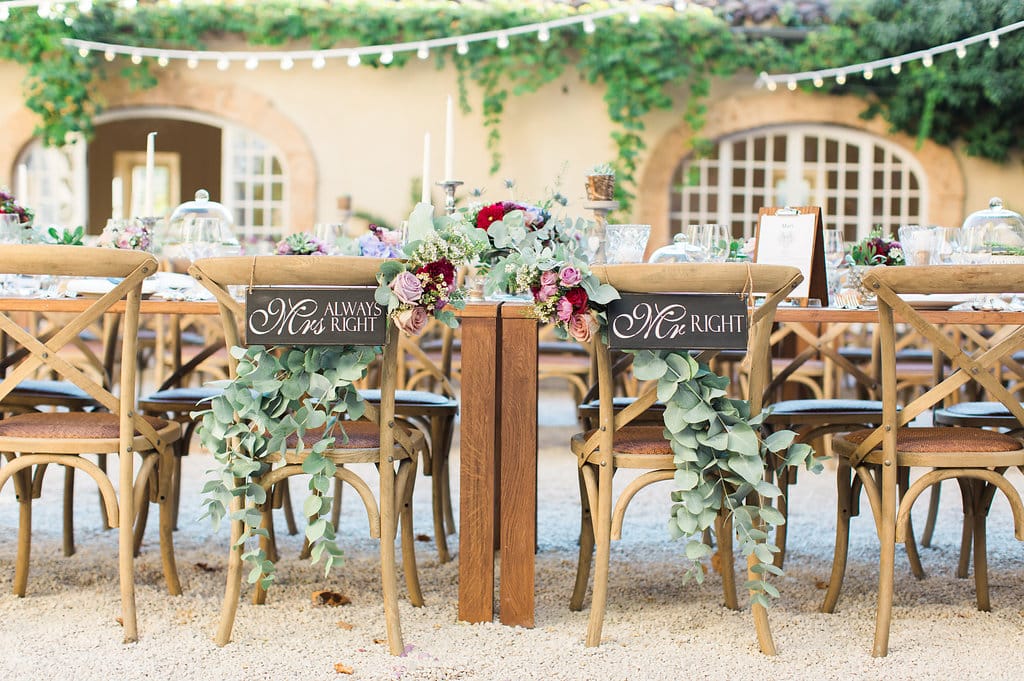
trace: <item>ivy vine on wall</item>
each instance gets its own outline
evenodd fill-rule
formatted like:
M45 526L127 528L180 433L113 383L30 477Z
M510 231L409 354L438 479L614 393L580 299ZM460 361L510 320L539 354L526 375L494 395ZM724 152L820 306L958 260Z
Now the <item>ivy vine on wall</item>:
M768 33L730 28L728 18L700 8L679 12L665 6L648 8L633 25L624 14L600 21L591 35L580 27L557 29L546 43L529 36L517 37L504 50L489 42L472 43L466 56L455 55L454 48L431 51L437 69L451 66L457 70L461 105L466 112L478 110L488 131L493 173L501 163L500 128L508 97L536 91L575 67L579 78L603 87L608 117L617 127L612 136L617 150L618 198L628 207L645 141L645 117L652 111L677 109L695 134L703 127L712 80L765 71L785 71L843 65L938 44L1024 18L1024 5L996 0L977 0L968 7L956 0L873 0L867 3L836 3L832 23L816 26L805 41L779 43ZM103 107L95 82L117 75L142 88L156 86L161 70L151 59L136 65L122 58L110 63L95 51L84 57L62 45L61 38L198 50L232 35L250 45L269 48L309 44L313 49L392 43L463 34L550 20L615 4L607 1L581 5L517 2L513 0L403 3L369 0L313 5L293 0L272 0L264 2L226 3L141 4L130 12L111 2L95 2L93 11L68 21L41 18L31 9L15 10L0 26L0 58L27 64L29 72L24 91L26 105L40 117L37 131L48 145L61 144L71 132L92 133L92 119ZM1001 160L1019 146L1024 119L1024 73L1017 67L1024 53L1024 37L1011 33L998 50L973 50L961 61L949 54L929 69L913 64L900 76L879 75L874 78L826 88L826 92L859 94L868 101L864 116L882 115L897 129L945 144L963 138L970 153ZM361 68L401 68L416 55L397 52L389 65L367 59ZM696 138L695 152L704 153L711 143Z

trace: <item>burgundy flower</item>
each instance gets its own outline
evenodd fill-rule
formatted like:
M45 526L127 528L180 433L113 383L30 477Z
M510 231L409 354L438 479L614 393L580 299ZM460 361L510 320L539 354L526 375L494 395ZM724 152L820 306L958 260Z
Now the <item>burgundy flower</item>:
M586 312L589 300L585 290L581 287L575 287L566 292L565 297L570 303L575 314Z
M490 226L493 222L500 221L508 211L505 207L506 202L498 202L481 208L476 217L476 227L481 229L488 230Z
M441 259L424 265L415 270L416 275L425 274L429 277L429 282L434 283L440 277L444 284L445 289L449 292L453 290L455 285L455 269L451 262L446 259Z

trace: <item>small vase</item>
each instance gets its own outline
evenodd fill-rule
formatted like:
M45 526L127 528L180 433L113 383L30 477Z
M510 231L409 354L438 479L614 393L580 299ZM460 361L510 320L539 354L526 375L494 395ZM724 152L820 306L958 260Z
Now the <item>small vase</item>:
M877 298L874 290L865 285L863 278L866 274L876 267L884 267L884 265L851 265L848 276L848 287L855 289L858 293L862 303L871 304L875 303Z
M585 186L588 201L610 201L614 200L615 175L587 175Z

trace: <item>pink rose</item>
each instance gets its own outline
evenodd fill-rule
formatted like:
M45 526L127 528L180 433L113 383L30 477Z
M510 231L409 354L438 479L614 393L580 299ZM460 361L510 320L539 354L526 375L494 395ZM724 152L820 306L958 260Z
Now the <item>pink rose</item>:
M562 269L559 273L559 277L563 286L570 287L577 286L582 280L582 276L579 270L575 267L567 266Z
M543 271L540 277L540 283L542 287L547 286L554 286L557 282L557 275L553 270Z
M420 334L424 329L429 319L428 314L425 308L421 306L417 306L399 311L395 316L395 320L396 326L408 335L415 336Z
M396 276L392 281L390 286L398 298L401 302L410 304L415 303L422 297L423 289L420 279L414 274L407 271L403 271Z
M557 293L557 287L553 284L543 284L538 290L536 296L537 300L541 302L546 302L551 297Z
M558 300L556 304L556 311L559 320L565 322L569 321L573 314L573 306L571 301L564 297Z
M568 332L571 337L580 342L586 343L591 341L595 328L593 317L588 313L572 316L568 322L567 327Z

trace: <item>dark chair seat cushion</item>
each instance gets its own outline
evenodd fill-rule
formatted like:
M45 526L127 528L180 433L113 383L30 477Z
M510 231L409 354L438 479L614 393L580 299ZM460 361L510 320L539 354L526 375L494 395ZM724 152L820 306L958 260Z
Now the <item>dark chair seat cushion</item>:
M221 388L203 387L184 387L182 388L175 388L158 391L140 399L139 404L141 409L148 409L156 404L190 406L199 406L202 401L212 398L222 393Z
M1010 411L1002 402L992 401L992 402L987 401L983 402L965 402L952 405L943 410L953 415L964 417L1013 417Z
M458 407L457 400L433 392L414 390L410 391L400 390L395 392L396 406L433 406L442 407L447 406ZM382 392L378 389L367 389L358 391L363 399L374 404L379 404Z
M1021 442L1015 438L994 431L971 428L941 427L905 427L899 429L897 435L897 447L898 451L915 453L944 452L1009 452L1021 449ZM842 437L854 445L861 444L875 429L860 429Z
M613 398L613 408L618 411L632 404L636 401L636 397L626 396L617 396ZM600 404L599 400L593 400L582 404L578 407L579 413L598 413ZM664 403L660 402L655 402L647 411L663 412L665 407Z
M898 361L913 362L925 362L930 363L933 358L933 354L932 350L925 348L906 348L897 351L896 356ZM872 358L872 353L871 348L856 346L849 346L839 349L839 355L847 359L856 364L868 363Z
M844 412L863 413L881 413L883 406L881 401L873 400L839 399L799 399L779 401L770 405L772 415L805 415L813 413L840 413Z
M119 415L107 412L34 412L12 416L0 421L0 437L60 439L117 439L119 435ZM155 430L160 430L168 426L168 421L159 417L143 416Z
M29 398L38 398L55 397L77 399L85 401L92 401L91 396L86 392L74 384L68 381L38 380L24 380L13 390L11 395Z

